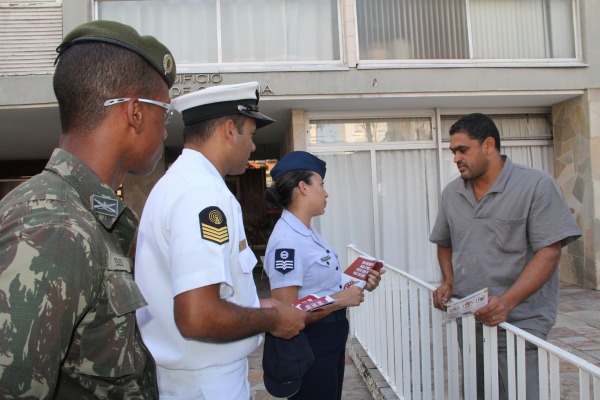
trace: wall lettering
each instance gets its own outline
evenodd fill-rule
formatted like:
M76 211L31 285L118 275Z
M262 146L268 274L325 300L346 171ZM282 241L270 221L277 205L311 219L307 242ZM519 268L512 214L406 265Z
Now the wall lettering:
M178 74L175 81L175 84L205 84L209 83L216 84L220 83L222 80L222 74Z
M177 74L173 87L170 90L170 98L173 99L179 96L203 89L210 86L214 86L223 82L223 75L218 73L203 73L201 74ZM273 90L267 84L264 88L260 86L259 91L261 95L267 95L274 94Z

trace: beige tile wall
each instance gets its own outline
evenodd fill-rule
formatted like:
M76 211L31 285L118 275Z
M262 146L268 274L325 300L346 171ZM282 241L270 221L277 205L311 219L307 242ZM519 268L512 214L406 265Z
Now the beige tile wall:
M592 89L582 96L554 106L552 112L554 133L555 169L556 178L583 234L581 238L563 249L560 267L561 280L588 288L600 290L600 190L600 108L600 89Z

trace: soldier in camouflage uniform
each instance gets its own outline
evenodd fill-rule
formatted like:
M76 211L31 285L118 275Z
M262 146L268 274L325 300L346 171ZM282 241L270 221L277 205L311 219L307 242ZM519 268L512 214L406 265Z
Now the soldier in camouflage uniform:
M157 399L155 362L142 342L135 320L135 310L147 304L132 278L133 266L129 256L139 219L115 194L126 173L145 174L151 173L161 156L166 133L165 124L172 113L168 91L175 79L175 65L168 49L154 38L140 35L130 27L112 21L95 21L78 27L66 36L58 50L59 57L54 79L54 89L58 100L62 129L59 148L54 151L44 171L17 188L0 202L0 398L87 399Z

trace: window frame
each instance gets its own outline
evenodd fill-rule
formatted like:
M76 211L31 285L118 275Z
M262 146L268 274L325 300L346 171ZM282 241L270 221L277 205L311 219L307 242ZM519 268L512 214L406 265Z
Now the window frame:
M380 150L399 149L428 149L437 147L437 123L434 112L429 110L424 111L402 110L396 111L389 111L353 113L343 112L338 113L324 112L308 112L305 116L305 123L307 128L306 141L306 148L317 151L327 149L344 149L340 151ZM400 118L427 118L431 120L432 136L431 140L407 141L377 142L367 142L345 143L340 142L330 143L310 143L310 125L313 120L320 120L318 121L330 120L335 121L352 120L402 119Z
M396 69L409 68L446 68L453 67L476 68L480 67L497 68L560 67L585 67L590 65L584 61L582 50L581 24L580 7L579 0L571 0L571 5L573 13L573 27L575 54L575 58L513 59L479 59L473 58L473 53L471 19L469 7L469 0L465 0L468 29L468 33L469 59L419 59L409 60L405 59L385 60L365 60L360 58L360 54L359 35L355 36L356 55L357 59L356 64L357 69L388 69L392 68ZM357 0L354 0L354 27L358 33L358 13Z
M217 41L217 62L203 63L177 63L177 70L178 74L194 73L213 73L236 72L274 72L297 71L314 71L345 70L349 70L345 48L346 39L344 38L343 0L336 0L338 26L337 30L340 60L294 61L234 62L222 62L222 50L221 33L220 4L221 0L212 0L216 3L217 21L216 28L218 31L215 38ZM92 20L98 20L99 14L99 4L116 0L90 0L92 3ZM132 1L142 2L147 0L129 0Z

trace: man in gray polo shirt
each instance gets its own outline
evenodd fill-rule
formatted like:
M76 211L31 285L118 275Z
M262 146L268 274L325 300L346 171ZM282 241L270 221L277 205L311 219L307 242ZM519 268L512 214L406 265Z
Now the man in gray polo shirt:
M445 303L453 296L462 297L484 288L489 288L489 303L474 314L481 323L494 326L506 321L544 340L555 322L559 294L558 265L562 248L582 235L567 206L556 182L548 173L513 163L505 156L500 155L500 135L493 121L485 115L476 113L461 118L450 129L450 147L461 176L449 184L443 191L438 216L429 240L436 244L443 281L434 293L433 298L436 307L445 310ZM527 398L538 398L538 385L537 350L533 348L527 350ZM506 398L506 342L504 330L498 330L500 397ZM478 397L483 398L482 346L478 342ZM478 324L478 340L482 334Z

